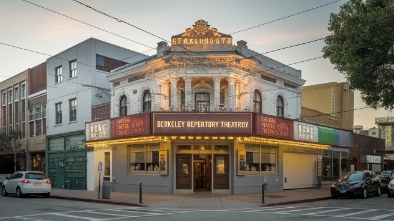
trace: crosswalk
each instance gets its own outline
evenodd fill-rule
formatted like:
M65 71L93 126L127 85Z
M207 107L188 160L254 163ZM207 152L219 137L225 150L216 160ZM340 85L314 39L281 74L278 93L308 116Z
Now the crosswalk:
M172 215L174 212L149 210L139 207L129 207L127 208L120 208L106 209L90 210L72 211L62 212L46 213L36 214L32 214L21 216L4 217L0 217L0 220L17 220L40 221L49 221L66 220L75 221L80 220L99 221L122 220L127 220L135 218L148 217L161 216Z
M311 216L320 217L332 217L333 219L344 218L364 220L379 220L383 221L394 220L394 210L380 209L356 208L318 207L304 207L285 206L281 207L264 207L260 209L248 210L241 212L250 213L269 213L287 215Z
M0 217L0 221L7 220L49 221L61 221L65 220L72 221L116 221L129 220L141 218L147 219L160 216L170 216L178 214L195 213L207 212L216 213L255 213L260 214L269 213L278 216L287 216L291 215L304 216L309 220L307 217L324 217L330 220L344 220L348 219L355 220L394 221L394 210L382 209L354 208L332 207L318 207L276 206L274 207L248 208L209 210L172 208L164 208L156 209L140 207L127 207L87 210L80 210L61 212L53 212L4 217Z

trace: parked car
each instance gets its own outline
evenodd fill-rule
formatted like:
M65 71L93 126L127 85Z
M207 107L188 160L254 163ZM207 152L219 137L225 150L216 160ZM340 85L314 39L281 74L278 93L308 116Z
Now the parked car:
M345 174L341 177L332 183L331 188L331 198L337 198L341 196L359 196L365 199L368 197L368 194L373 194L377 196L381 196L381 187L380 180L376 174L371 171L356 171L350 172Z
M389 178L390 180L393 179L394 179L394 171L390 170L386 171L382 171L381 173L381 176L385 176Z
M36 171L19 171L14 173L8 178L3 183L1 187L3 197L9 194L16 194L17 197L21 197L32 194L37 195L41 195L44 197L49 197L51 190L51 182L49 178L44 173Z
M388 185L388 193L387 191L388 197L394 197L394 179L392 179Z

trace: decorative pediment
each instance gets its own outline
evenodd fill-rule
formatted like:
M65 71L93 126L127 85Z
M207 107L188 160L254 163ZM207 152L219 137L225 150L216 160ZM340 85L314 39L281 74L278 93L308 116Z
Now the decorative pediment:
M232 45L232 36L228 35L218 32L216 28L212 28L206 21L202 20L198 20L191 28L189 28L183 33L171 37L173 47L174 46L187 47L192 47L196 46L198 47L193 49L206 50L213 50L211 49L218 50L229 49Z

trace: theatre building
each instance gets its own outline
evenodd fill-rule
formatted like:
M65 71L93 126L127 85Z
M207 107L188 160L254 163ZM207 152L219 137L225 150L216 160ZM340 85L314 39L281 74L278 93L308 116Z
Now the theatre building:
M301 87L305 82L301 77L301 72L248 49L246 41L238 41L234 47L232 37L219 32L200 19L183 33L173 36L169 45L165 42L158 43L157 54L149 58L113 70L108 76L111 86L111 120L86 123L86 144L88 148L88 191L97 188L99 176L112 183L112 191L121 192L136 192L142 183L143 192L167 194L203 191L236 194L261 193L262 183L268 183L267 191L274 192L285 189L314 187L319 175L317 166L324 150L329 150L331 144L319 143L319 128L293 120L301 117ZM102 177L97 170L98 163L103 163L104 171Z

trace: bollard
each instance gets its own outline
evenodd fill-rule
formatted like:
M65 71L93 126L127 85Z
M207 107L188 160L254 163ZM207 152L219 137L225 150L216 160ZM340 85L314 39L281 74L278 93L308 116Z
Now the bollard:
M267 187L265 186L268 184L264 183L262 185L262 204L264 204L265 203L264 198L264 193Z
M139 186L139 203L142 204L142 183L140 183Z

